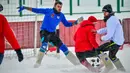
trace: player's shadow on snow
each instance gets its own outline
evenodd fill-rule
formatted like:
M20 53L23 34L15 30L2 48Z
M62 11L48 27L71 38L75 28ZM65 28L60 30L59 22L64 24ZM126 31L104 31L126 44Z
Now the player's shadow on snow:
M76 67L69 69L70 68L61 69L60 71L64 73L89 73L91 72L84 68L74 68Z
M56 70L60 70L60 72L67 73L84 73L89 72L87 73L91 72L86 69L86 68L79 66L76 67L76 66L69 64L57 64L59 65L55 64L57 65L46 65L47 70L48 68L54 70L55 69Z
M46 68L55 69L61 69L65 68L74 67L74 65L63 64L59 64L57 65L47 65Z

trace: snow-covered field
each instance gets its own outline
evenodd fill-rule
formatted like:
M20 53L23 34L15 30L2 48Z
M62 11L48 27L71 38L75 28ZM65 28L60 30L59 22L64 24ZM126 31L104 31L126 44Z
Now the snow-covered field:
M14 52L14 51L5 52L5 57L3 61L2 65L0 65L0 73L90 73L85 67L81 66L75 66L70 63L63 54L61 51L60 58L61 59L57 59L55 56L54 58L55 54L56 53L47 53L49 54L45 56L40 67L38 68L33 68L34 63L35 63L36 58L35 56L31 56L33 55L33 51L31 50L26 50L24 53L24 50L22 50L24 54L25 59L20 63L17 60L17 58L13 57L17 55ZM109 3L113 5L113 8L115 12L116 10L116 0L102 0L101 5L101 7L98 7L96 6L97 2L92 2L95 0L81 0L81 5L79 6L75 5L77 4L76 1L72 4L74 4L73 11L75 13L86 12L101 12L102 8L104 5ZM125 44L123 50L120 50L117 55L120 59L126 70L126 72L124 73L130 73L130 66L129 68L130 60L130 46ZM103 14L102 13L98 14L76 14L71 16L69 15L65 15L68 21L69 20L74 20L81 16L83 16L85 20L86 18L87 20L88 16L93 15L99 19L103 19ZM27 16L22 17L16 16L17 17L13 16L15 17L7 17L8 21L11 22L27 21L33 21L35 20L35 16L31 16L27 17ZM63 6L63 13L68 13L69 11L69 0L60 0L64 3ZM130 18L130 13L128 12L126 13L116 13L116 15L119 19ZM130 0L123 0L125 1L125 5L123 9L123 7L121 7L121 10L129 10L130 8L130 3L129 5ZM37 20L42 20L43 18L43 16L38 16ZM70 50L73 51L74 47L69 47ZM18 13L15 8L15 13L16 11L18 15ZM0 2L5 1L7 0L3 0ZM47 1L49 0L45 0ZM27 6L29 6L28 4ZM50 7L52 7L51 5ZM31 57L28 57L29 56Z
M61 51L60 58L61 59L57 59L55 56L55 52L51 52L53 53L47 53L49 54L45 56L42 62L42 65L38 68L33 68L34 62L35 64L36 57L34 57L26 58L26 55L25 58L21 63L20 64L17 60L17 58L11 58L13 59L5 58L4 59L2 65L0 67L0 73L90 73L90 71L88 71L85 67L81 66L75 66L70 63L63 54ZM129 55L130 57L129 51L130 53L130 46L128 45L124 45L124 46L123 50L120 50L117 55L120 59L126 70L126 72L124 73L130 73L130 69L129 65L130 60ZM69 48L72 52L74 49L74 47L69 47Z

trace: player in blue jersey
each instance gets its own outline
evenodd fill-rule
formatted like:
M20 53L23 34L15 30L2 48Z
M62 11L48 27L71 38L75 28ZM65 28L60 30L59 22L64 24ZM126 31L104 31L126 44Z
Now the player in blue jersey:
M35 67L39 67L41 64L42 59L46 52L47 46L49 41L50 43L51 41L51 45L52 44L62 51L63 51L63 52L68 60L75 65L81 64L80 63L76 56L74 56L74 54L70 51L68 49L66 45L61 41L59 37L55 34L56 27L61 21L64 25L64 26L68 27L72 27L71 26L79 24L83 19L83 17L78 18L74 23L70 22L67 21L64 15L61 11L62 7L62 2L58 1L56 1L53 8L34 8L22 6L17 8L19 8L19 12L23 11L25 9L33 12L39 14L43 14L45 15L42 23L40 33L42 45L40 48L36 63L34 66Z

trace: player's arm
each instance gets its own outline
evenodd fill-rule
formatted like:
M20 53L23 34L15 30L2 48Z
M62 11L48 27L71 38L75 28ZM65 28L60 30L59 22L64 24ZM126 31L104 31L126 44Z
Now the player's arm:
M11 45L16 52L16 53L18 57L18 61L21 62L23 59L23 55L19 44L13 32L8 23L7 19L3 16L3 24L0 25L3 25L3 34L7 40Z
M64 25L64 26L68 27L72 26L72 22L69 22L67 21L65 16L64 15L63 13L61 21Z
M103 34L107 33L107 28L105 27L106 28L102 28L98 30L97 31L98 34Z
M92 30L91 28L88 34L89 40L89 42L92 44L93 48L98 48L99 45L97 44L96 39L96 34L93 32L90 31Z
M68 27L79 24L82 20L83 22L83 17L78 18L75 22L68 22L63 14L61 22L67 27Z
M101 37L102 42L103 41L107 41L111 39L115 32L116 28L117 25L116 20L115 21L112 17L109 21L108 23L107 21L107 34L106 35Z
M19 8L19 12L20 12L25 9L31 11L32 11L32 7L20 6L22 7L17 7L18 10Z
M53 9L47 8L35 8L23 6L20 7L18 7L19 11L20 12L24 10L27 10L32 12L41 14L45 14L49 12L51 12L49 11Z

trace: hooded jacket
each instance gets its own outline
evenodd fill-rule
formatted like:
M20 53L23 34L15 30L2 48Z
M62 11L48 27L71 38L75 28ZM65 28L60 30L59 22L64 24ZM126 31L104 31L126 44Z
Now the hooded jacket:
M96 48L98 48L98 45L96 41L96 35L93 31L92 33L92 30L96 30L94 24L91 22L95 22L90 17L88 20L84 20L84 21L80 23L80 26L77 30L74 36L75 46L75 52L80 52L91 51Z
M5 46L5 37L8 42L9 42L13 49L17 50L20 49L20 46L12 30L9 25L7 20L4 15L0 14L0 53L4 54Z

